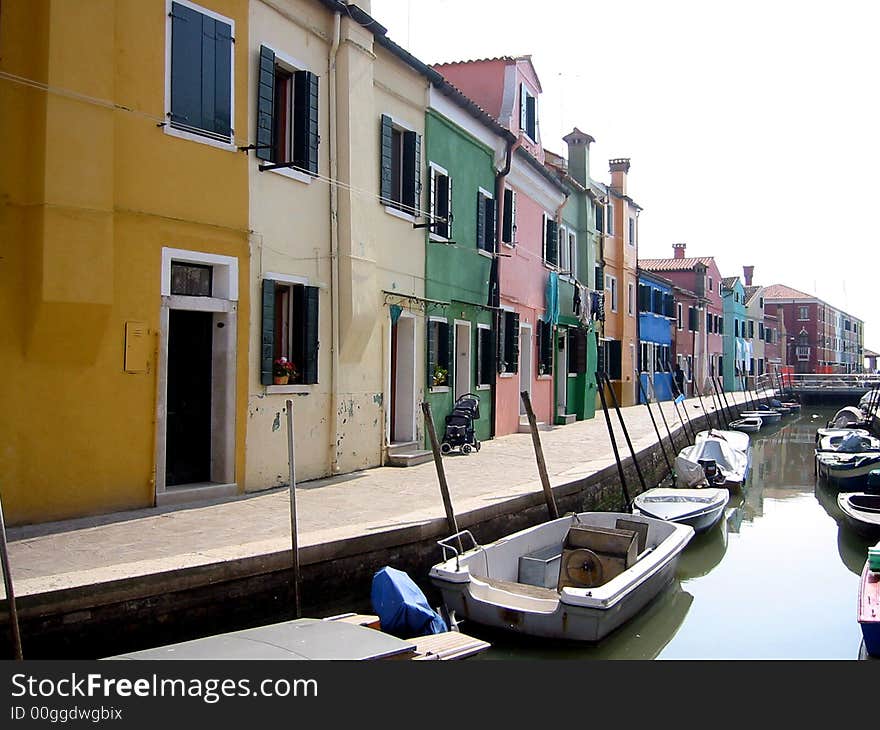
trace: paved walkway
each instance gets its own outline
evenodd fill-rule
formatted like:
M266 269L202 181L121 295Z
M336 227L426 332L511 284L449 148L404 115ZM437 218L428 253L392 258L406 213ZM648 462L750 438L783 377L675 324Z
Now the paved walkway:
M10 559L16 595L21 596L280 551L290 547L289 489L283 488L212 503L148 509L9 529ZM303 547L427 522L445 516L433 461L410 468L384 467L303 483L296 490L299 542ZM460 513L541 490L530 434L515 434L484 442L479 454L446 456L443 461L455 512ZM552 428L539 433L552 486L570 483L615 463L604 416L600 410L594 419ZM658 442L645 405L621 409L636 453ZM671 402L662 409L678 443L683 444L678 417ZM610 413L622 459L630 456L616 414ZM692 419L704 413L696 398L685 402ZM667 434L656 407L652 409L662 436ZM711 399L703 399L704 408L712 414Z

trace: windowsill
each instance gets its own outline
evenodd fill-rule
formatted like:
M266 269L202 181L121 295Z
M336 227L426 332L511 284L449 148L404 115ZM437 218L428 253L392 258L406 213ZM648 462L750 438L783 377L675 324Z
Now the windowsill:
M292 385L269 385L265 386L265 390L266 394L308 394L312 392L312 385L302 385L294 384Z
M552 380L553 377L552 374L549 375L545 374L544 375L540 375L536 376L536 380Z
M505 373L500 373L498 377L501 378L511 378L515 377L518 373L513 373L503 372Z
M415 218L414 216L399 209L393 206L386 205L384 208L386 213L400 219L411 223L415 223Z
M569 378L576 378L578 375L578 373L568 373L567 376Z
M314 179L311 175L292 168L277 168L268 171L305 184L311 184Z
M510 249L514 249L516 244L512 242L506 242L502 241L502 245Z
M429 239L430 241L448 244L450 240L448 237L443 237L437 234L429 233Z
M433 386L429 389L431 393L445 393L450 391L450 386Z
M203 144L227 151L236 152L237 148L235 144L231 142L226 142L176 128L172 127L170 123L166 123L163 127L164 133L171 136Z
M492 253L481 248L477 248L477 252L478 254L487 258L491 259L493 258L493 254Z
M478 385L475 390L481 391L491 390L491 385Z

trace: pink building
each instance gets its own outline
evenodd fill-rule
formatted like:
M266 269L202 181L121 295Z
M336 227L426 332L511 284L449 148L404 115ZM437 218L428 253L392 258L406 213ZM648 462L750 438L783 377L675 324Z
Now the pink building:
M538 422L554 423L554 401L552 348L547 347L553 336L552 314L547 309L548 278L558 272L558 222L560 210L565 201L565 189L555 176L545 168L538 119L541 85L529 56L439 64L434 68L518 137L509 159L498 172L495 191L499 229L498 253L496 257L499 313L497 332L499 367L495 390L495 436L513 433L523 429L525 422L520 395L521 391L528 391Z
M712 391L712 378L721 378L721 364L723 352L723 329L722 278L713 257L687 257L685 243L674 243L673 248L673 257L664 259L640 259L639 266L643 269L660 274L673 282L675 302L674 335L675 358L685 372L690 389L688 395L694 394L694 382L698 392L704 393Z

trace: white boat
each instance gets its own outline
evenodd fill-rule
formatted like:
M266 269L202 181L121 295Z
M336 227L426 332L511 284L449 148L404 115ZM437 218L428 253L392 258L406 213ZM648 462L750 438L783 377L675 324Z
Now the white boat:
M866 484L869 473L873 470L880 468L880 452L846 453L839 451L820 451L815 452L816 468L816 474L828 482L843 491L857 491Z
M468 530L441 541L445 559L430 570L430 579L442 595L445 604L459 619L537 637L594 642L599 641L639 612L673 581L679 556L694 534L692 527L640 515L615 512L587 512L561 517L507 536L485 546L478 546ZM458 541L468 536L474 547L463 552Z
M702 439L698 438L694 445L682 449L675 461L675 468L676 477L685 479L683 486L690 487L698 484L697 467L700 467L709 486L722 487L735 490L741 488L747 478L750 466L751 450L742 451L734 447L729 439L717 436L707 436ZM747 438L748 434L730 432Z
M750 445L750 437L745 433L738 430L729 430L711 429L707 431L701 431L696 434L696 441L704 440L708 438L716 438L724 440L733 448L744 453L748 452Z
M828 428L835 428L856 427L865 422L866 417L863 411L859 408L855 406L847 406L837 411L835 415L828 423Z
M762 418L758 416L750 416L732 421L728 424L730 429L740 431L746 433L753 433L759 431L763 424Z
M764 425L776 423L780 421L782 417L782 412L772 409L766 409L758 408L758 409L746 411L739 411L740 418L756 416L761 417Z
M849 453L864 453L876 451L880 451L880 440L861 429L841 429L840 431L819 437L815 451Z
M730 494L727 489L715 488L680 488L658 487L647 490L633 499L633 514L639 514L691 526L697 534L707 531L719 522L730 499Z
M877 539L880 535L880 493L858 492L843 492L838 495L838 505L850 527L860 534L871 539Z

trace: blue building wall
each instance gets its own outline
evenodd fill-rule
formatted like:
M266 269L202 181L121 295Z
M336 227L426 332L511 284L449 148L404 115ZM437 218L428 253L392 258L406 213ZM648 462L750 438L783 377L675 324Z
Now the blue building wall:
M657 348L665 347L667 355L663 363L672 366L672 330L673 294L671 285L640 272L638 280L639 286L639 325L641 382L642 386L639 393L639 402L645 402L644 394L652 392L649 387L649 379L653 378L653 393L656 400L671 400L673 396L672 375L657 367L655 363L645 363L643 354L646 349L650 352ZM645 348L642 344L647 344L651 347Z

